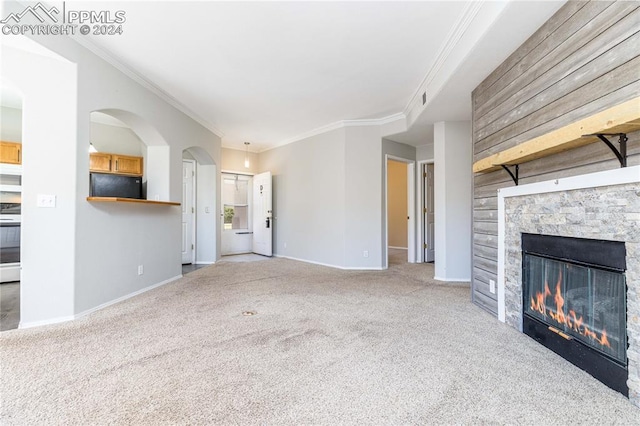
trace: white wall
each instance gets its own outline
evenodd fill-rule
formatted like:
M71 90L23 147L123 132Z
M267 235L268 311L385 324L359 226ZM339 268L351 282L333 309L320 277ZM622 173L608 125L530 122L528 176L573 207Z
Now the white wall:
M272 171L274 178L274 254L349 269L381 269L385 266L386 234L385 222L386 206L384 195L385 185L385 153L411 159L415 158L415 148L406 145L382 140L379 126L348 126L261 153L259 159L261 171Z
M433 160L434 158L434 146L432 143L430 144L423 145L416 147L416 161L420 161Z
M196 230L197 234L196 243L196 264L208 264L213 263L220 257L216 242L217 230L216 226L217 212L218 210L216 200L216 184L218 179L217 168L215 165L210 165L197 163L196 170L197 177L196 186L197 195L196 206L197 211L196 218Z
M75 167L77 132L77 67L64 59L45 56L3 46L1 66L3 79L8 78L23 94L23 153L21 256L21 323L32 323L45 322L51 319L65 320L74 316L75 269L75 207L77 180ZM51 194L56 196L56 208L36 208L37 194ZM84 177L88 184L88 174Z
M345 129L339 129L260 153L260 171L271 171L273 175L274 255L283 256L341 267L344 266L345 198L345 169L344 165L345 149Z
M129 128L110 125L101 123L91 122L90 126L90 141L99 152L111 153L134 156L143 156L146 147L136 134Z
M180 242L180 207L91 203L85 200L89 193L89 168L90 112L98 110L131 112L117 118L129 125L148 147L147 172L149 193L158 195L164 200L181 201L182 150L193 145L202 148L216 165L220 163L220 138L92 53L66 37L38 37L38 43L63 57L55 59L3 46L2 72L23 94L24 152L21 314L21 327L65 320L181 275ZM56 209L36 208L36 194L51 194L57 197ZM214 230L219 229L219 216L213 214ZM144 265L144 275L137 275L137 265ZM216 171L216 190L219 195L219 171ZM16 11L23 9L11 3Z
M386 206L383 195L384 161L382 150L382 142L379 126L346 127L345 165L345 266L354 269L380 269L384 267L384 260L386 236L381 232L383 223L385 211L381 206ZM364 251L368 251L368 257L364 257Z
M469 281L471 266L471 239L472 165L471 122L437 122L434 126L435 192L435 278L444 281Z
M244 168L244 163L246 152L239 150L227 148L222 148L221 153L221 167L222 171L251 174L257 174L260 169L259 164L259 154L251 152L248 153L249 162L250 168Z
M6 107L0 107L0 140L10 142L22 142L22 113L21 109Z

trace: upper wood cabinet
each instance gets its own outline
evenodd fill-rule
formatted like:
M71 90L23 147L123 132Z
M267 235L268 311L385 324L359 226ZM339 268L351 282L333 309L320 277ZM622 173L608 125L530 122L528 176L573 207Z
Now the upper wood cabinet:
M17 164L21 164L21 144L13 142L6 142L2 141L0 144L0 163Z
M90 153L90 170L96 172L111 172L111 154L97 153Z
M142 157L133 157L129 156L117 155L114 154L111 156L112 160L112 168L114 173L118 173L138 175L142 175L143 171L143 161Z
M120 174L133 175L141 176L143 173L143 158L141 157L127 156L118 154L96 153L90 153L90 171L97 172Z

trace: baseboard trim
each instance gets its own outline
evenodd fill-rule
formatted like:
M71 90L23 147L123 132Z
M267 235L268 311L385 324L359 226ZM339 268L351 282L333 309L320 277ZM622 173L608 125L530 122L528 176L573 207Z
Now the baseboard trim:
M122 296L118 298L104 303L95 307L89 309L78 314L73 315L75 320L80 318L107 307L121 302L151 290L160 287L169 283L178 280L184 276L181 274L160 282L136 291L132 293Z
M71 321L75 319L75 316L67 316L55 318L47 320L37 321L26 322L20 321L17 329L25 329L55 324Z
M319 262L288 256L281 255L277 254L274 254L273 257L280 258L302 262L316 265L328 267L336 269L345 270L369 270L374 271L383 270L386 268L380 267L348 267L340 266Z
M213 261L195 261L195 264L198 265L209 265L214 264L217 262Z
M141 294L169 283L181 278L182 278L182 275L178 275L171 278L141 289L134 292L102 304L77 314L70 316L60 317L48 320L28 322L26 323L20 322L18 328L23 329L61 323L78 319L88 315L92 313Z
M408 250L408 248L406 247L400 247L392 246L388 246L389 249L395 249L404 250Z
M381 267L344 267L340 269L346 270L357 271L380 271L388 269L389 268Z
M436 276L434 276L434 279L439 281L450 282L463 282L470 283L470 279L468 278L444 278Z

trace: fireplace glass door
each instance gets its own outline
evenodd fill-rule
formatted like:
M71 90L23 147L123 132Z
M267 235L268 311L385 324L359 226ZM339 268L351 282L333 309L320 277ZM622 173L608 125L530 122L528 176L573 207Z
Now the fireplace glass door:
M551 327L565 338L578 340L586 345L599 351L626 367L626 350L627 346L626 325L626 287L624 274L524 253L524 282L523 291L525 314L539 320Z

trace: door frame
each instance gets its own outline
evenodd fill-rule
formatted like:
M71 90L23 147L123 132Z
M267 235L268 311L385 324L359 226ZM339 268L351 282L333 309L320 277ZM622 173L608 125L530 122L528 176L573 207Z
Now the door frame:
M390 160L407 164L407 190L408 212L409 216L407 230L408 235L407 244L408 248L407 259L408 263L415 263L416 261L416 214L415 179L416 175L415 171L416 165L416 160L396 156L385 153L384 160L384 205L385 217L384 222L385 236L383 252L384 254L383 265L383 269L388 269L389 263L388 230L389 230L388 193L388 161ZM409 178L411 175L413 178Z
M196 223L197 225L197 187L196 189L197 181L197 161L192 159L184 159L183 157L182 161L192 163L193 167L192 184L192 191L191 198L192 196L193 213L191 217L191 236L193 245L193 249L191 253L191 265L196 264L197 240Z
M434 158L429 160L421 160L417 162L417 168L416 172L418 201L417 209L418 215L421 220L417 220L417 246L422 249L417 250L416 263L425 263L424 251L422 248L425 242L423 225L424 221L423 219L424 213L423 209L425 204L424 193L424 180L422 174L422 170L426 164L435 164Z
M221 245L220 248L220 253L221 257L242 254L247 254L252 253L253 239L253 217L254 213L253 198L253 179L256 173L246 172L235 172L227 170L223 170L220 174L220 183L221 187L220 194L220 215L221 219L219 228ZM225 204L224 195L224 183L225 175L232 175L238 177L242 176L248 178L248 198L247 202L248 212L248 224L251 235L251 243L249 247L249 251L245 251L239 252L235 251L231 252L225 252L223 245L223 239L228 240L225 238L224 219L224 208Z

